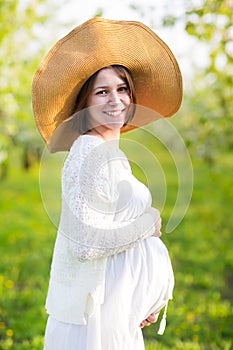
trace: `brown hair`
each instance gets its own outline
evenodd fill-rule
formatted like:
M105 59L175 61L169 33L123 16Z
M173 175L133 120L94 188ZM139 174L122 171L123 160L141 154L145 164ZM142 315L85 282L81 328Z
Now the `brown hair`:
M80 134L84 134L86 132L91 129L89 122L88 113L86 108L87 106L87 101L94 84L96 77L100 70L96 71L84 84L81 89L77 98L74 109L74 113L80 112L78 117L79 121L78 126L79 130L78 130ZM130 108L128 117L124 125L127 125L133 118L135 112L136 104L136 93L134 84L133 79L128 69L123 66L119 65L112 65L101 69L108 68L112 68L118 75L126 84L129 91L130 100L133 107Z

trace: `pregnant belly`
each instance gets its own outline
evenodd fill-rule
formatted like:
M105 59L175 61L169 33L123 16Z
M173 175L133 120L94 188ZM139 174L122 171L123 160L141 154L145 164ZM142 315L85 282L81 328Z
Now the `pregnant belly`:
M123 322L125 327L137 327L143 319L144 319L152 312L157 312L164 307L168 300L172 298L172 293L174 285L174 277L170 258L166 247L159 237L151 237L142 241L135 247L115 256L110 257L107 264L105 298L103 308L103 312L108 310L108 317L112 318L111 322Z

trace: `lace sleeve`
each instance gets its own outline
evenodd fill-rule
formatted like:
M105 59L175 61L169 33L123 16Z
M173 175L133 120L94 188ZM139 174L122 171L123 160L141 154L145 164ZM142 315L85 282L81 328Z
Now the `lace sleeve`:
M63 169L62 214L59 229L59 233L68 239L70 252L72 254L81 261L97 259L119 253L137 244L138 241L152 235L155 230L155 219L148 213L143 213L139 216L128 221L116 221L116 210L125 210L118 207L119 199L117 175L118 172L119 156L118 152L107 143L102 143L95 147L91 146L89 150L85 144L85 151L80 147L69 157ZM127 192L130 198L130 181ZM124 202L124 206L127 206L127 202Z

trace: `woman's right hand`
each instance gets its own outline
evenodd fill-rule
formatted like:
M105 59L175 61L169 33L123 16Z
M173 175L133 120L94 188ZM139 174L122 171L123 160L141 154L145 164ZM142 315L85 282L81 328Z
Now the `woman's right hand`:
M147 213L151 214L154 219L155 225L155 231L153 235L153 236L158 237L160 237L162 234L161 230L162 224L162 220L160 215L160 211L157 209L153 207L151 207L147 209Z
M152 314L148 316L148 318L142 321L140 325L140 328L144 328L145 326L149 326L153 323L156 323L157 319L158 321L159 314L160 312L156 313L152 313Z
M161 217L160 217L156 224L156 229L154 235L154 236L159 237L162 235L161 229L162 225L162 221Z

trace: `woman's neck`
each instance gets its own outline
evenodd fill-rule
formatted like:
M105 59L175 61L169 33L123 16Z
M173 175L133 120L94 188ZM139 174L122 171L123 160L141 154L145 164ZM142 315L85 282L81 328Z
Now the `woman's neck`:
M112 129L106 130L106 129L99 126L98 128L94 128L90 130L85 134L90 135L92 135L100 138L106 141L110 141L114 140L119 141L120 137L120 129Z

